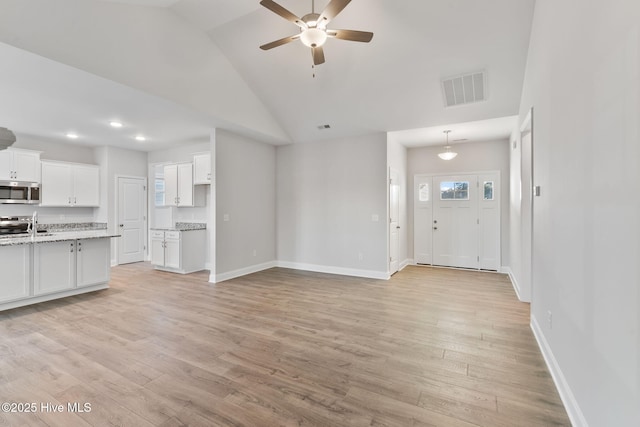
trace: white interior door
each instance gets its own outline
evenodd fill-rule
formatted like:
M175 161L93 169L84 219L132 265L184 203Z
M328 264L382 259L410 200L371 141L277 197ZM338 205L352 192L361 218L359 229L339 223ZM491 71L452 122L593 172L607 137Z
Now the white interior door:
M117 244L118 248L118 264L123 264L143 261L145 256L146 206L146 182L144 178L140 178L118 177L118 220L120 237Z
M433 205L432 201L433 197L432 176L416 175L414 181L414 256L416 264L433 264L432 252L433 220L432 213Z
M467 268L479 268L478 239L478 202L477 175L461 175L459 176L439 176L434 178L434 184L436 191L433 203L433 264L447 266Z
M399 270L399 263L398 259L399 253L399 232L400 228L399 221L399 194L400 188L399 175L397 171L390 169L389 192L389 210L390 214L389 225L389 251L390 255L389 268L389 273L393 274Z

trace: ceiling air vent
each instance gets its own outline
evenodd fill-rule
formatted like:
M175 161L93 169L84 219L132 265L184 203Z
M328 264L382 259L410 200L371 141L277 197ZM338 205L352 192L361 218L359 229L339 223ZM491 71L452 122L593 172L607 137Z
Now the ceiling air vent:
M486 73L483 71L480 72L470 73L449 78L442 80L442 86L444 97L446 107L472 103L486 100Z

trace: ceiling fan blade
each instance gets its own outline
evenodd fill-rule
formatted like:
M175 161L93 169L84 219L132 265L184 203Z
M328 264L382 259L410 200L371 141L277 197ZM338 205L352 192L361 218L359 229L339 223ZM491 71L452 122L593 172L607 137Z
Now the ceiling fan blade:
M320 15L318 22L323 22L325 25L341 12L350 2L352 0L330 0L332 1L328 4Z
M259 47L263 50L268 50L288 43L298 39L300 36L299 34L297 35L287 37L268 43L261 46Z
M360 42L370 42L373 37L373 33L369 32L353 30L327 30L327 36L335 38L345 40Z
M312 53L314 64L315 65L319 65L325 62L325 58L324 54L323 49L322 47L318 47L314 48L310 48L312 49Z
M308 26L298 17L294 14L275 2L271 0L263 0L259 3L266 8L282 17L287 20L295 24L304 29Z

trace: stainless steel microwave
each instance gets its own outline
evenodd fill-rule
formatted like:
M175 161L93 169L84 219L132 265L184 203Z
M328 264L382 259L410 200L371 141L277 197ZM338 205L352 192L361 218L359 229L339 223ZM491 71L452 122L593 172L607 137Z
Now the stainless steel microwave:
M0 181L0 203L5 204L40 204L40 184L33 182L7 181Z

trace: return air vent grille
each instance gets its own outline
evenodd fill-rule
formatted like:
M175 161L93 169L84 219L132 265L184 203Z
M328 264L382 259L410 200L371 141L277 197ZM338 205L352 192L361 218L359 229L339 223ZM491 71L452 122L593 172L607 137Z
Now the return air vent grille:
M446 107L472 103L486 100L486 73L484 71L460 75L442 80L442 86L444 97Z

